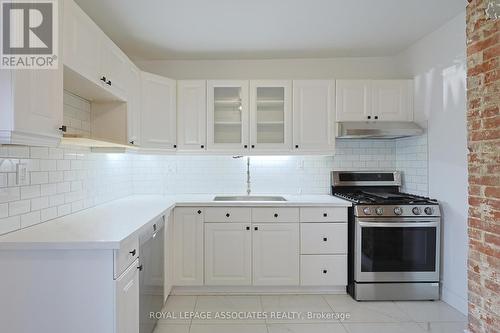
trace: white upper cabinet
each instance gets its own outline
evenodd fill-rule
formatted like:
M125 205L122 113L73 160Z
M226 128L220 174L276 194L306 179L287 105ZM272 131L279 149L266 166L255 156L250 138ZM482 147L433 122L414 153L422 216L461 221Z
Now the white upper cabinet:
M207 144L209 149L214 150L231 150L235 152L247 150L249 145L248 140L248 123L249 119L248 90L248 81L207 81L207 104L208 108L207 119Z
M336 113L336 121L413 121L413 91L413 84L412 80L337 80Z
M61 60L58 69L42 70L16 70L0 69L0 144L8 144L58 146L63 133L59 130L63 124L63 66ZM59 15L59 36L62 36L63 18L62 14L67 4L59 1L58 5ZM63 54L61 37L58 44L59 57Z
M326 152L333 153L335 142L335 128L334 124L335 112L334 108L335 100L335 82L331 80L299 80L293 82L293 150L299 152Z
M63 57L64 65L89 80L94 82L98 82L100 73L101 59L101 39L102 33L98 27L80 7L72 0L64 1L64 28Z
M149 73L141 72L142 82L142 89L141 130L141 147L164 149L176 149L176 81Z
M206 149L207 110L206 109L207 102L206 97L206 81L202 80L185 80L177 82L177 114L178 138L177 142L179 150L201 151Z
M336 80L336 117L337 121L351 121L368 120L371 115L371 84L369 80Z
M263 151L267 150L278 151L282 150L287 151L291 148L292 119L291 106L291 81L250 81L250 126L249 130L250 134L250 147L251 151Z
M263 224L253 224L253 285L260 286L267 286L278 285L282 286L299 284L299 223L263 223Z
M131 67L133 66L127 56L106 36L102 34L101 45L101 56L100 79L102 83L116 96L123 100L127 100L127 74Z
M132 145L140 145L141 113L141 88L142 84L141 77L141 72L136 66L130 66L128 73L128 77L126 89L127 89L127 123L128 143Z
M383 121L413 121L413 80L374 80L372 83L372 113L373 119Z
M252 234L250 222L246 223L205 223L205 285L224 285L228 286L243 285L251 285L252 277L252 260Z

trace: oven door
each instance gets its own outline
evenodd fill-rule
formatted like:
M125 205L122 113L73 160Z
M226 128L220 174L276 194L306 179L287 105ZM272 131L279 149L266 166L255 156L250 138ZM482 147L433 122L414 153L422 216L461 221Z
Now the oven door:
M354 262L355 268L355 282L362 282L432 282L439 281L440 235L440 218L419 219L411 218L356 218L356 241Z

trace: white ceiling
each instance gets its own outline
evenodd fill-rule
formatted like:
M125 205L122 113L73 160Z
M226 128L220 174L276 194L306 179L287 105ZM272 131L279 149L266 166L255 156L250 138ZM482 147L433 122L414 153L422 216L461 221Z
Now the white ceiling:
M76 0L95 22L132 58L145 60L162 59L258 59L281 58L313 58L347 56L383 56L397 53L440 26L465 9L465 0Z

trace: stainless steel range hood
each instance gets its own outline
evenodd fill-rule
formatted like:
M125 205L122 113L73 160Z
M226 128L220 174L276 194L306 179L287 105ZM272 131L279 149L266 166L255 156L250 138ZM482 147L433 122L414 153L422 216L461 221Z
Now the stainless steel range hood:
M368 139L392 139L399 138L422 135L425 131L415 123L411 122L341 122L337 124L337 138Z

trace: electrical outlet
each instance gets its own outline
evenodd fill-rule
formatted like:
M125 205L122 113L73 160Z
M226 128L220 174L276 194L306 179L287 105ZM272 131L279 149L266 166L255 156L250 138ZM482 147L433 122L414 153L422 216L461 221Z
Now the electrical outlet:
M28 176L27 169L27 164L23 163L18 163L16 166L16 184L19 185L25 185L28 183L27 180Z

